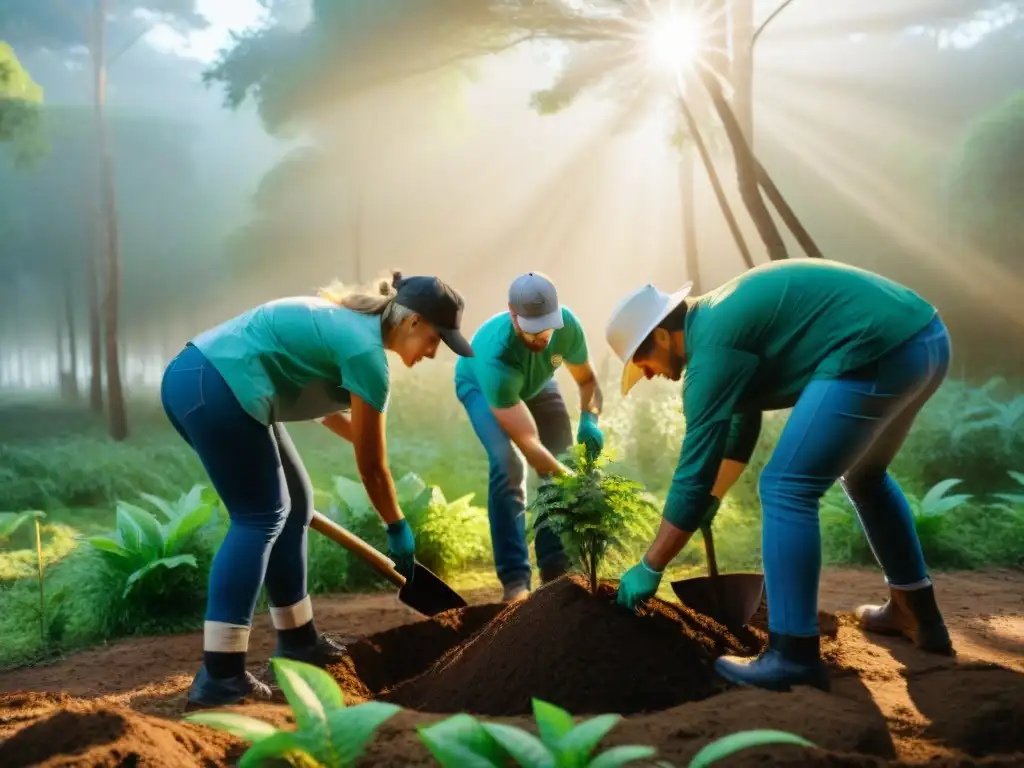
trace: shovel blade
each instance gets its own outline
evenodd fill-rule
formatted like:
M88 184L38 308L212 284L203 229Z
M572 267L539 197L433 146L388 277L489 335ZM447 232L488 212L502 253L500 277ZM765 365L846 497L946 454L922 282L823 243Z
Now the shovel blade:
M672 582L671 587L681 603L698 613L709 616L729 628L739 628L749 623L761 604L765 579L762 574L746 573L718 574L718 596L716 593L713 580L709 577L699 577Z
M400 601L417 611L427 616L434 616L448 610L467 607L468 603L439 577L421 564L416 563L413 578L405 583L400 589L398 595Z

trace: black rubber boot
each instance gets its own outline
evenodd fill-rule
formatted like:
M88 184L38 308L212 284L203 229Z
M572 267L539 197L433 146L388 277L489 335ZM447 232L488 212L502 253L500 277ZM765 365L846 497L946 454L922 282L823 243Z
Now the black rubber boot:
M945 655L954 655L951 639L935 598L933 585L909 591L890 587L890 598L882 605L861 605L854 612L862 629L869 632L888 635L902 635L910 640L918 647L928 652Z
M715 661L714 668L719 675L731 683L782 692L788 691L794 686L806 685L828 692L830 688L829 676L820 656L820 636L800 637L770 633L768 647L754 660L733 656L723 656Z
M315 645L299 648L284 648L279 645L272 656L278 658L285 658L313 665L322 668L339 663L347 653L347 649L345 645L321 633Z
M224 707L239 704L271 700L272 694L270 687L260 681L250 672L230 678L214 678L209 675L204 665L195 677L188 692L185 710L190 711Z
M546 566L540 569L540 577L542 585L556 580L567 574L569 569L569 565L568 560L563 560Z

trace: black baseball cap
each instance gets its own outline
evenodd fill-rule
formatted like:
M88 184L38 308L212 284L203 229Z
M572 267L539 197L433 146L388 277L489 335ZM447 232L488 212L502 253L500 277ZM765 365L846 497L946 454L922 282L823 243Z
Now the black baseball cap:
M464 300L460 294L437 277L429 276L409 276L396 279L393 284L397 292L394 298L396 303L417 313L434 326L447 346L460 357L473 357L474 353L469 341L460 333L461 322L464 306Z

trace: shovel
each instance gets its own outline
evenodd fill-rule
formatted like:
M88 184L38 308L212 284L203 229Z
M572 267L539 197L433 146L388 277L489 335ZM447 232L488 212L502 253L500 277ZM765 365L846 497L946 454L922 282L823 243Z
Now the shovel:
M416 562L413 578L407 581L394 567L394 562L363 540L322 514L314 511L310 527L337 543L372 567L399 588L398 597L401 602L427 616L433 616L448 610L466 607L468 603L441 579L422 565Z
M732 630L742 627L749 622L760 606L763 594L764 578L762 574L746 573L719 574L710 524L701 526L705 546L709 575L672 582L671 586L679 601L696 612L709 616Z

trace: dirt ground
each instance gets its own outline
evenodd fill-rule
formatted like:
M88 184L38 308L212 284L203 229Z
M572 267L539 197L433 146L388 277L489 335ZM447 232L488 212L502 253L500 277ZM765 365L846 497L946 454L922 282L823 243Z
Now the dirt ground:
M461 704L491 706L463 683L460 675L470 674L479 690L483 672L500 668L492 682L505 696L507 708L523 706L512 693L516 682L534 674L528 684L543 687L553 697L574 694L545 681L574 678L578 657L591 663L591 677L624 689L628 676L650 679L664 669L656 690L680 703L666 710L630 715L612 731L605 744L650 744L659 748L659 758L681 767L708 741L734 731L755 727L778 728L803 735L822 749L812 752L790 748L754 749L722 765L779 765L866 766L907 764L952 765L1024 765L1024 573L998 570L936 576L936 588L959 654L954 660L920 653L902 641L864 636L845 613L861 602L885 597L878 571L834 570L824 573L819 607L838 614L837 632L823 647L832 668L833 690L828 694L803 688L786 695L737 689L715 683L703 674L714 655L751 647L764 632L739 637L705 626L700 637L686 629L675 653L631 652L622 644L632 641L609 622L606 632L550 629L535 646L524 646L538 631L525 607L491 620L501 609L484 605L494 596L485 591L465 595L476 605L461 618L433 628L390 595L314 599L319 627L351 642L357 675L346 683L345 672L337 672L350 702L369 695L420 704L436 711L453 711ZM0 766L228 766L241 750L232 737L179 722L186 690L201 654L200 635L137 639L79 653L56 665L11 671L0 678ZM369 766L432 766L412 727L444 716L406 711L384 725L361 764ZM261 673L274 641L268 618L262 615L252 636L252 671ZM430 674L441 686L424 693L423 678L396 686L483 626L473 641L441 660ZM260 704L239 710L282 725L288 722L287 707ZM533 728L529 717L492 718ZM397 638L404 638L404 662L395 655ZM567 618L574 609L568 602L554 607ZM697 628L693 614L678 620ZM416 621L420 629L393 630Z

